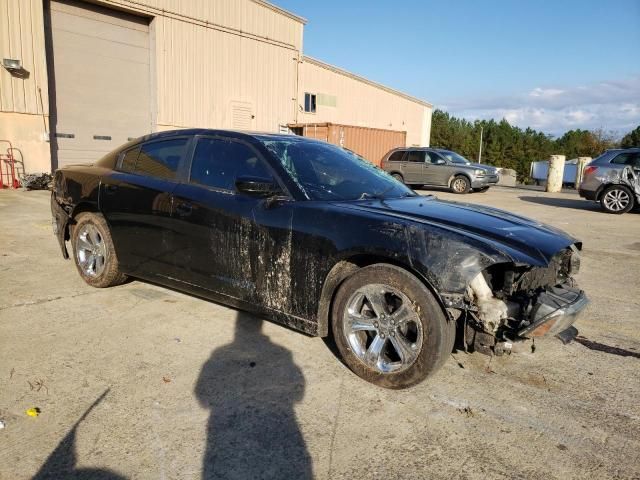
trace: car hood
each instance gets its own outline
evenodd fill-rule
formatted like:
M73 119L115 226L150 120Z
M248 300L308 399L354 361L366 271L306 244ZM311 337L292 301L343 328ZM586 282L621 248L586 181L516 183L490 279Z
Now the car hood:
M475 168L480 168L485 170L491 174L495 174L499 171L498 170L497 168L486 164L472 163L468 166L471 166Z
M548 265L553 256L561 250L575 243L575 239L559 229L498 209L480 205L440 200L432 196L418 196L380 201L375 199L356 202L339 202L344 207L358 209L448 229L473 238L510 257L514 262L542 266Z

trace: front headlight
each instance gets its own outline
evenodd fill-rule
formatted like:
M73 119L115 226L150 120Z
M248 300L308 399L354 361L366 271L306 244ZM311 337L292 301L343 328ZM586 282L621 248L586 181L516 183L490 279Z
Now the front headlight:
M574 275L579 272L581 263L580 254L577 248L573 244L571 247L571 255L569 265L570 274Z
M480 169L476 169L475 171L475 175L478 176L484 176L486 174L485 170Z

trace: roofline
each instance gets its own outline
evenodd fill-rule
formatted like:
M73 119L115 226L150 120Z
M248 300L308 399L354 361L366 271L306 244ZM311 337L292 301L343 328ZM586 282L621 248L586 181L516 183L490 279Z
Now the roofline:
M392 94L397 95L411 101L433 109L433 104L422 100L381 84L367 79L361 76L352 73L348 71L303 54L303 61L306 61L320 67L348 77L361 82L386 91Z
M288 17L305 25L307 24L307 19L303 17L299 16L268 1L264 0L252 0L253 2L261 5L283 15Z

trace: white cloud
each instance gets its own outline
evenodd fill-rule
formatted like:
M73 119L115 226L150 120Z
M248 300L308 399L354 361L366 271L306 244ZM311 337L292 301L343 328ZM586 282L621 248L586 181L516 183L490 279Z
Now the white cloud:
M504 118L510 123L523 128L530 127L550 134L559 135L570 129L589 129L602 128L623 134L640 124L640 75L630 79L604 82L567 88L560 88L553 86L537 87L526 93L507 96L451 102L439 107L456 116L471 120L492 118L498 120Z

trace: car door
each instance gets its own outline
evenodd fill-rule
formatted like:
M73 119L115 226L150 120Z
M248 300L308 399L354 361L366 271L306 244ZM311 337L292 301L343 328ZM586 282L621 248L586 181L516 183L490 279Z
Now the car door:
M425 184L439 186L448 186L448 181L451 174L451 169L446 160L436 152L427 150L425 158L424 176L425 180Z
M220 136L199 136L195 140L188 181L177 186L173 194L173 204L176 234L176 251L174 257L179 274L177 278L181 281L213 292L244 301L254 303L261 300L263 290L267 291L267 299L277 297L276 285L278 280L270 274L277 270L274 262L286 262L286 249L290 249L292 206L287 201L272 205L264 199L238 192L235 187L236 178L245 177L262 179L278 184L278 180L268 163L254 147L242 140Z
M424 183L423 172L425 155L425 151L419 150L409 150L404 159L404 178L406 183L411 184L420 184Z
M126 272L145 277L171 276L175 273L172 267L172 241L171 194L178 183L190 140L188 136L154 140L137 145L125 151L121 154L115 171L102 179L100 190L100 207L109 225L118 259Z

